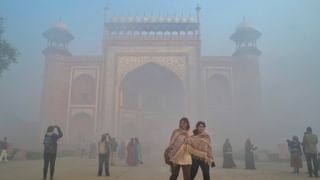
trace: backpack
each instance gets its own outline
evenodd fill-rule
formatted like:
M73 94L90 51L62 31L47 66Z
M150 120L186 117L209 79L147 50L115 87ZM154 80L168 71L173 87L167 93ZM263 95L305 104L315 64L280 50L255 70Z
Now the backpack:
M54 153L55 151L55 147L53 139L51 135L45 135L43 145L44 143L44 148L45 152L49 152Z

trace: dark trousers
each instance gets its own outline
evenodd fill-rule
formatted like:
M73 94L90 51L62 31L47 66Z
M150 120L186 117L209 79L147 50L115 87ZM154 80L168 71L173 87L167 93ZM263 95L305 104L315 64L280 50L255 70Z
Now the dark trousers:
M47 173L49 164L50 162L50 177L52 178L54 175L55 164L56 158L56 153L52 154L53 153L44 153L44 160L43 173L43 177L45 178L47 177Z
M203 161L198 159L192 158L191 175L191 180L193 180L196 176L198 171L199 165L202 171L203 176L203 180L210 180L209 168L210 168L208 164Z
M305 155L307 163L308 172L310 177L314 176L313 175L317 177L318 175L318 169L317 154L315 153L305 153ZM313 163L313 168L312 166Z
M107 154L99 154L99 165L98 172L98 176L101 176L102 174L103 165L105 168L105 174L106 176L110 176L109 167L109 153L105 153Z
M177 180L177 179L179 175L180 167L182 167L183 175L184 180L191 180L191 165L180 165L175 164L171 165L171 173L170 180Z

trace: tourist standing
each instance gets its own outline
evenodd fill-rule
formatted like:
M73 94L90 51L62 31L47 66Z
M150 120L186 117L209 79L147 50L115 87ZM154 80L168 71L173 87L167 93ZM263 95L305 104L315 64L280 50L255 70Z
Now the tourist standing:
M57 142L63 135L63 134L59 126L55 125L56 126L49 126L47 129L46 134L45 134L43 143L44 145L44 152L43 159L44 157L43 176L43 180L46 180L47 176L47 174L49 163L50 165L50 180L52 180L54 175L55 164L57 152L57 146L58 148ZM56 129L58 134L56 134L55 129Z
M299 169L302 168L302 162L301 158L302 154L301 145L297 136L293 136L292 140L287 140L289 152L290 152L290 163L292 168L294 168L293 173L299 173Z
M245 168L248 169L256 169L255 164L254 155L254 151L258 148L256 147L252 144L250 139L249 138L246 140L245 147Z
M210 180L210 166L214 163L210 136L206 133L205 129L206 125L203 121L198 121L196 125L196 129L193 132L193 136L189 137L187 149L192 155L191 177L192 180L196 177L199 167L201 168L203 176L203 180Z
M223 147L223 168L236 168L236 166L233 159L232 148L231 144L229 139L226 139L224 144Z
M109 167L110 148L110 146L108 140L108 134L104 134L101 136L101 140L98 143L98 154L99 152L98 159L99 163L98 170L98 176L101 176L102 174L103 167L104 165L105 174L106 176L110 176Z
M308 173L309 173L309 177L313 177L313 175L316 177L318 177L318 172L317 153L317 147L318 139L317 135L316 135L312 133L312 129L311 127L307 127L306 131L303 138L303 142L302 143L307 163ZM313 163L313 167L312 165Z
M127 146L127 161L126 161L129 166L134 166L135 164L135 143L134 138L131 138L130 141Z
M111 138L111 166L115 166L116 164L117 154L117 150L118 144L115 139L115 137Z
M180 119L179 124L179 128L174 130L171 136L169 146L165 151L164 156L165 154L165 159L166 163L170 165L171 169L171 173L170 180L175 180L178 178L179 174L180 168L182 168L184 180L190 180L191 178L191 168L192 160L191 155L187 150L187 141L191 134L190 130L189 132L190 127L188 118L184 117Z
M134 142L135 152L135 165L143 164L142 158L142 154L141 145L138 138L136 136L134 140L135 144Z

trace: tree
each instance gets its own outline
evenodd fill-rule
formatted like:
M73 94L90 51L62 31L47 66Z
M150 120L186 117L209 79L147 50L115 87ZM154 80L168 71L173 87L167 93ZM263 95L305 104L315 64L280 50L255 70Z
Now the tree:
M16 48L9 44L5 38L3 37L4 29L3 23L3 19L4 18L0 17L0 77L3 71L3 70L8 69L9 65L13 63L16 63L17 61L18 52Z

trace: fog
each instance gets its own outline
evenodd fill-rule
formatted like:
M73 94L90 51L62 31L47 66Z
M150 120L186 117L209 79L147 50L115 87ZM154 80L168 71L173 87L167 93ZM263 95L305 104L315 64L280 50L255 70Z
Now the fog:
M0 16L5 18L4 24L5 30L4 37L19 50L18 64L13 64L0 76L0 138L7 136L9 141L18 147L35 150L40 148L44 129L40 130L42 121L40 116L44 75L45 57L42 52L48 45L42 34L60 20L64 22L75 38L69 45L70 52L76 56L103 56L103 38L104 6L109 6L107 17L116 16L189 16L196 17L195 7L199 4L202 9L200 14L201 42L201 56L231 56L236 50L235 44L229 38L244 17L263 35L257 41L257 47L262 53L259 59L259 72L258 76L260 88L260 119L253 123L240 122L235 119L231 122L221 122L214 124L208 119L203 119L208 125L207 131L212 134L217 151L221 151L224 139L230 138L236 150L242 150L247 137L251 138L256 145L263 149L277 152L278 145L294 135L302 137L306 127L311 126L316 134L320 134L320 63L319 59L320 39L320 14L319 9L320 1L316 0L303 1L299 0L272 0L266 1L244 0L240 1L234 0L215 1L209 0L137 0L97 1L32 0L26 1L4 0L0 1ZM153 139L163 149L168 142L173 129L178 128L179 117L187 115L184 111L184 101L182 93L175 91L183 88L181 84L177 84L174 75L158 75L155 69L151 68L150 73L155 72L154 78L146 77L138 71L127 76L122 84L124 88L131 89L131 96L136 97L135 92L143 92L146 98L149 93L161 92L167 96L166 103L173 107L161 107L152 102L160 100L149 98L143 103L150 111L157 109L160 115L148 124L135 124L135 127L144 126L143 130L133 128L123 136L125 140L132 136L142 137L149 136L141 142L152 148ZM198 119L190 118L192 129Z

